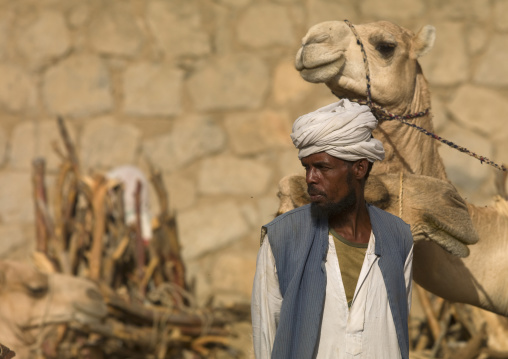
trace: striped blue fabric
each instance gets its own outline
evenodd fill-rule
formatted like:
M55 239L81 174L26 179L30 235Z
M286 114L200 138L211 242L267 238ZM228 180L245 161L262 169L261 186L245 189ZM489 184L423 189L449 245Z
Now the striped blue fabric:
M272 352L272 359L307 359L316 358L326 290L326 278L325 263L328 247L328 227L327 218L313 218L309 205L305 205L278 217L262 228L267 232L277 268L280 290L283 297L279 321ZM398 218L369 204L368 208L372 226L376 241L375 254L380 256L379 265L384 278L402 357L408 359L409 349L407 321L408 313L404 275L404 264L412 245L412 237L408 225Z

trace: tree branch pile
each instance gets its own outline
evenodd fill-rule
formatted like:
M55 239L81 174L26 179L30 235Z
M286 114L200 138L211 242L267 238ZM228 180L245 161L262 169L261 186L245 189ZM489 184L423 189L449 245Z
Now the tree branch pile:
M53 144L54 149L62 160L56 180L53 198L48 198L45 182L45 160L36 158L33 163L33 179L36 228L36 265L47 272L59 272L89 278L98 283L108 307L108 316L102 323L85 325L71 322L61 327L60 339L52 352L55 357L68 358L181 358L212 358L221 353L235 359L241 352L230 345L230 335L227 324L248 319L249 313L248 308L199 308L185 277L185 264L181 257L175 217L169 208L169 199L160 171L151 166L150 180L159 200L160 212L152 225L154 233L153 239L146 243L141 238L140 202L141 182L137 187L135 197L137 221L133 226L125 223L122 183L108 178L100 173L85 176L82 172L76 150L62 119L58 119L59 130L65 146L64 150Z
M426 291L415 283L413 288L416 292L420 306L424 314L423 318L410 317L409 324L411 359L443 358L448 359L468 359L479 358L483 359L508 358L508 350L496 348L495 335L505 342L500 347L508 348L508 319L466 304L449 302Z

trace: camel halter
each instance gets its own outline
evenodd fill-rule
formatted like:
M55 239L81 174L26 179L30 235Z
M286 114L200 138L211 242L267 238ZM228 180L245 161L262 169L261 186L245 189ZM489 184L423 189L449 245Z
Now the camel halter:
M430 108L428 108L423 111L405 115L396 115L386 110L372 101L370 71L367 57L363 43L352 23L347 20L343 21L348 25L355 37L362 53L366 76L366 100L349 99L352 101L368 106L374 115L379 120L396 120L415 129L424 134L459 151L477 159L482 163L485 163L494 167L502 171L507 171L506 166L497 164L486 157L477 154L467 149L441 137L415 124L407 121L407 120L427 116L430 112Z

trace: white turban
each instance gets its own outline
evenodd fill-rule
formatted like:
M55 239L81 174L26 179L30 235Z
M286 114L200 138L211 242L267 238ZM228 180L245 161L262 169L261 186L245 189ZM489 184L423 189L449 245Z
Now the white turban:
M299 149L299 159L320 152L325 152L330 155L343 160L354 161L365 158L371 162L384 159L384 151L382 143L378 140L371 137L372 130L376 128L378 121L367 106L351 102L347 99L343 99L300 117L294 122L291 137L295 147Z

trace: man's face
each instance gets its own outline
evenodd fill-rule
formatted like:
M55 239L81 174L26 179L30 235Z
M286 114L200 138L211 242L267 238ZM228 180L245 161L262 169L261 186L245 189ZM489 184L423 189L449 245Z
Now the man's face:
M350 163L334 157L324 152L321 152L302 158L302 164L306 170L306 180L308 187L308 191L313 207L321 212L331 215L341 214L350 210L356 205L356 195L353 183L353 178L352 167Z

